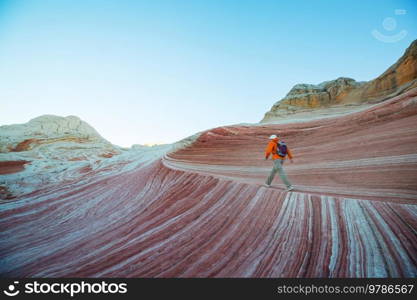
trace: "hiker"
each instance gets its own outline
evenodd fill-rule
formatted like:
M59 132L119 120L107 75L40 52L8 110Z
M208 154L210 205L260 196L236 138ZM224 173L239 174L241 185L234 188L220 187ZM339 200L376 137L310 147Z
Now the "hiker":
M266 148L265 153L265 160L267 160L272 153L272 159L274 164L270 174L265 184L268 187L270 187L275 175L278 172L282 180L287 187L288 192L289 191L293 190L293 187L289 181L284 171L282 166L287 156L288 156L292 164L293 162L293 157L290 151L286 145L284 141L280 141L276 135L271 135L269 138L270 140Z

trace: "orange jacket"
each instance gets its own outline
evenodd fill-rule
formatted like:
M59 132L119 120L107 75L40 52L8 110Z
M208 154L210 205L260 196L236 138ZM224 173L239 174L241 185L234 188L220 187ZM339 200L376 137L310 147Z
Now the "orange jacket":
M277 144L279 140L277 137L276 139L270 140L265 150L265 158L268 159L270 155L271 154L272 154L272 158L273 160L280 159L284 160L287 157L282 157L277 154ZM293 157L291 152L287 146L287 154L290 159L294 158Z

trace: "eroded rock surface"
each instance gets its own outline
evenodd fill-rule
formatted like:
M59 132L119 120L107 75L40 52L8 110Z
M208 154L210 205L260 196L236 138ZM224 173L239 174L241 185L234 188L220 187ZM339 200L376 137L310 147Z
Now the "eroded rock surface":
M347 110L366 103L373 103L380 102L411 89L417 87L417 39L407 49L402 57L381 75L375 79L368 82L357 82L353 79L343 77L316 85L310 84L296 84L285 97L274 104L270 110L265 115L261 122L264 123L290 118L302 113L314 111L318 109L326 108L334 106L344 106Z
M237 125L216 128L202 133L178 147L164 149L147 164L136 164L120 158L106 173L91 169L87 178L53 186L3 202L0 206L0 263L2 275L16 277L314 277L417 277L417 143L417 88L360 112L338 117L290 124L262 124L254 126ZM271 169L271 161L264 161L263 152L269 134L277 134L287 142L295 157L295 164L284 164L289 176L297 188L292 192L285 192L277 178L273 189L261 186Z

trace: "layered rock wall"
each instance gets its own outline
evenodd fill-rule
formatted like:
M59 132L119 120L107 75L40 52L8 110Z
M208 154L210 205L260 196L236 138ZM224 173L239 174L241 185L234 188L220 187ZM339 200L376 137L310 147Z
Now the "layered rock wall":
M379 102L396 95L400 94L417 86L417 39L409 47L401 58L381 75L375 79L368 82L357 82L353 79L343 77L316 85L308 84L296 84L285 97L274 104L261 121L261 123L272 122L290 117L301 112L312 111L337 105L347 105Z
M183 146L146 165L141 164L127 170L123 169L123 159L104 176L98 169L89 170L89 176L67 184L59 184L2 203L0 207L0 274L10 277L417 277L417 151L415 139L417 132L417 88L360 112L336 118L281 125L271 124L226 126L206 131L192 139L184 141ZM285 192L277 175L272 188L261 186L273 166L271 161L265 161L263 152L270 134L276 134L287 142L294 155L294 164L284 163L284 167L296 188L294 192Z

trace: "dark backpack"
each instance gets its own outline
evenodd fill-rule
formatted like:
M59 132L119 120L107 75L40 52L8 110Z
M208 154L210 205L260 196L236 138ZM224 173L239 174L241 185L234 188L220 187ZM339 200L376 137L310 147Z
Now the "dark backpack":
M279 141L277 147L277 154L282 157L285 157L287 154L287 146L285 142L283 141Z

